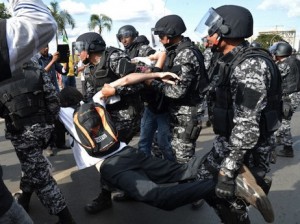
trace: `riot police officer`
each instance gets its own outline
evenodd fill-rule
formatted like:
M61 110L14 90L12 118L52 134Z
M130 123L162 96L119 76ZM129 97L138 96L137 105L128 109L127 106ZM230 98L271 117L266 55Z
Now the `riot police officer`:
M88 101L92 100L92 96L102 88L105 83L109 83L130 73L135 71L135 66L131 62L127 54L122 50L112 47L106 48L106 44L100 34L93 32L89 32L81 35L77 38L75 45L76 49L79 54L80 58L84 64L88 64L83 71L85 77L86 93L85 97L87 102ZM133 86L121 87L116 88L116 93L120 98L118 102L111 104L107 104L106 108L109 112L118 132L118 137L121 142L129 143L139 129L141 116L142 105L138 92L144 85L131 85ZM108 194L109 200L102 200L104 195L100 193L99 197L92 201L93 202L86 205L85 210L89 213L96 213L101 211L104 209L111 207L110 193ZM103 192L102 185L101 187L101 192Z
M48 166L48 162L43 155L43 148L48 144L51 133L53 130L53 118L57 115L59 108L59 102L55 89L46 73L42 71L31 63L22 64L31 57L38 50L47 44L53 37L57 29L57 25L49 10L40 0L35 1L24 0L20 1L11 1L15 16L6 20L1 20L0 25L1 35L0 64L2 72L0 79L0 115L5 119L6 129L6 138L10 139L20 162L22 171L22 176L20 182L20 187L22 194L14 194L18 202L24 209L28 211L31 194L35 192L43 205L47 208L49 213L53 215L58 215L60 223L74 223L73 219L68 209L65 199L56 182L50 173ZM18 207L13 204L10 209L6 207L11 200L3 201L4 191L2 180L0 182L0 223L10 223L11 219L15 223L19 223L18 219L22 217L22 211L13 217L11 217L16 211ZM22 223L31 223L27 217L23 216ZM2 179L2 173L0 177Z
M211 7L196 29L199 33L208 28L208 41L213 45L212 49L223 54L217 61L209 93L213 102L213 115L212 119L213 129L216 135L212 149L206 156L199 173L202 178L218 178L216 193L218 197L209 202L216 210L223 223L250 223L245 204L238 200L230 200L234 193L235 178L243 162L249 167L259 183L266 193L270 187L263 178L269 170L270 156L272 146L270 141L273 133L280 125L280 109L281 87L279 72L269 53L261 49L254 50L245 39L253 35L253 18L251 13L248 9L234 5L225 5L215 9ZM273 222L274 216L271 206L266 206L264 210L260 210L266 221ZM228 198L227 202L220 202L218 198Z
M170 141L170 129L168 108L167 103L163 94L157 92L152 89L145 86L140 92L142 101L144 102L144 109L141 121L140 136L138 146L139 144L139 149L148 155L151 155L151 150L155 155L162 154L164 158L170 160L174 160L174 155ZM139 34L136 30L132 25L125 25L120 28L117 35L118 40L123 44L125 51L131 59L135 57L146 57L154 54L155 50L149 46L149 40L144 36ZM161 68L155 67L154 66L153 71L157 72L161 71Z
M180 82L176 85L168 85L156 80L147 81L148 85L157 91L165 95L168 101L170 116L171 114L172 141L171 141L173 150L175 151L177 162L184 163L191 159L195 154L196 141L199 135L201 128L201 107L200 105L203 101L203 96L201 90L207 83L207 75L205 69L203 56L199 49L189 38L182 35L186 30L185 22L177 15L170 15L160 18L153 29L154 35L158 35L167 52L167 57L162 71L170 71L175 73L181 77Z
M131 59L135 57L145 57L155 53L155 50L151 47L149 45L149 41L146 36L142 35L139 35L138 31L136 30L134 26L130 25L126 25L121 27L118 31L117 36L118 41L122 43L125 49L125 51Z
M282 123L279 129L276 133L276 141L278 145L284 145L283 149L277 152L277 156L290 157L294 157L293 146L292 148L293 142L291 131L291 121L293 113L294 113L299 105L300 101L300 62L292 53L292 48L290 44L286 42L281 41L274 44L269 49L271 53L272 53L281 73L282 80L283 102L283 114Z
M91 100L92 96L102 88L105 83L109 83L123 76L135 71L135 67L130 63L130 59L123 50L112 47L106 48L106 44L100 34L92 32L81 34L77 39L75 45L80 57L84 64L88 64L83 72L86 80L85 84L86 86L86 93L85 98L87 101ZM120 140L127 143L133 138L139 128L140 117L141 113L141 102L137 93L142 86L137 86L121 87L117 89L117 93L121 98L119 102L113 104L107 105L107 110L110 112L112 119L116 125L119 135Z

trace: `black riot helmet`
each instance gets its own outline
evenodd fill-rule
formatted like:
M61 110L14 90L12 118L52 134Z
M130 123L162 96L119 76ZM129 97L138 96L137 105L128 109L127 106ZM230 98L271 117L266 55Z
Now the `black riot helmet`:
M214 33L218 33L221 37L234 39L241 38L247 38L253 35L253 18L251 12L247 9L243 7L234 5L225 5L215 9L211 7L209 10L199 23L195 31L199 32L199 33L203 32L205 26L208 27L208 33L211 37Z
M155 23L155 28L152 28L152 31L154 31L154 35L165 35L171 38L178 36L179 36L186 31L186 27L184 22L182 19L182 18L177 15L170 15L163 17L157 21L156 25Z
M106 44L101 35L95 32L88 32L79 36L76 40L75 45L75 49L79 52L83 51L84 50L88 52L88 53L92 53L101 52L105 50L106 46Z
M289 43L282 41L278 42L277 42L272 45L269 49L270 53L276 56L285 57L286 55L286 57L291 55L293 50L292 46Z
M124 25L126 26L122 26L119 30L116 36L117 36L117 38L121 43L121 38L123 38L132 37L133 39L137 37L138 37L139 34L138 31L136 31L135 27L131 25Z
M261 44L255 41L254 41L249 45L252 46L250 47L261 48Z

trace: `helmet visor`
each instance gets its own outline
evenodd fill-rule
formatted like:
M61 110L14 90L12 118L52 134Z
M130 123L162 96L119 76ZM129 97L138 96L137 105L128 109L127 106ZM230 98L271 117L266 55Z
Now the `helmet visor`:
M152 28L151 31L152 31L154 35L160 35L161 36L166 35L164 31L164 28L163 27L159 27L157 28Z
M75 53L79 53L79 54L83 51L87 51L88 49L88 43L86 42L81 41L77 41L76 43L75 41Z
M276 51L278 46L278 42L274 43L270 48L269 46L269 51L272 55L276 55Z
M119 33L116 35L118 40L121 41L122 37L123 38L133 37L133 32L128 30L129 31L126 31Z
M195 32L199 34L202 37L207 35L211 36L218 31L218 29L223 22L223 18L212 8L211 7L208 11L200 21L195 30Z

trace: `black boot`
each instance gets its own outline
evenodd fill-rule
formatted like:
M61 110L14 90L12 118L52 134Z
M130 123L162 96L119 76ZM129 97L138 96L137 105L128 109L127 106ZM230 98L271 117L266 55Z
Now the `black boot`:
M29 212L29 205L32 193L22 192L23 193L17 192L19 193L15 193L13 196L18 203L24 208L27 213Z
M247 212L246 205L241 201L237 201L234 203L230 204L227 202L223 201L223 203L217 204L216 203L213 207L215 211L221 220L222 223L225 224L250 224L250 220Z
M292 146L287 146L285 145L283 149L277 152L277 155L283 157L294 157L294 154Z
M62 211L57 214L58 218L59 216L59 221L55 224L76 224L68 208L66 206Z
M99 196L90 203L85 206L85 210L86 212L91 214L95 214L99 212L112 207L111 192L104 189L103 189Z

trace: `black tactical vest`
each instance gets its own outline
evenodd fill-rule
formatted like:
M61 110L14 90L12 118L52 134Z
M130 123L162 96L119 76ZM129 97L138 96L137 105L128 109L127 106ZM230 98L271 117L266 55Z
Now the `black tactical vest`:
M53 121L51 116L46 113L46 108L44 96L43 85L43 80L42 75L45 71L33 63L29 61L28 63L24 63L23 67L16 70L13 75L11 79L4 81L0 83L0 101L2 105L5 109L2 112L1 117L5 118L7 121L13 125L13 129L8 131L21 130L27 125L30 126L36 123L47 123Z
M165 60L163 71L167 71L172 72L180 76L181 70L181 65L174 65L174 60L176 56L181 51L185 49L191 49L194 53L197 58L199 66L196 72L195 70L196 76L195 74L195 79L192 83L192 86L188 90L184 98L175 100L171 100L175 103L181 104L179 105L195 106L201 102L203 98L203 94L207 87L209 82L208 76L204 64L204 58L199 48L188 38L184 37L182 41L175 50L168 51L166 61Z
M266 61L271 73L271 78L266 85L270 87L267 90L267 105L262 112L260 122L260 139L268 137L279 128L281 120L281 96L282 92L281 85L281 77L277 66L276 66L268 52L260 48L244 47L236 54L229 53L218 60L219 72L220 77L215 89L211 94L214 95L210 98L213 100L213 128L215 133L228 138L229 137L234 126L233 119L234 115L232 97L230 89L230 81L231 75L237 65L241 64L246 59L252 57L259 57ZM238 104L243 100L243 93L237 93L237 98L235 103ZM247 104L251 104L251 102L246 102ZM252 99L246 99L250 101Z
M1 71L0 76L0 82L9 78L11 78L12 74L11 75L10 64L9 52L8 48L6 36L6 20L2 20L1 18L0 23L0 67Z
M120 77L115 74L111 69L109 65L109 61L111 54L117 51L119 51L119 49L113 47L109 47L104 51L99 64L92 70L88 67L85 69L84 73L87 78L86 79L86 80L97 92L101 90L105 83L109 83L114 81L120 78Z
M140 37L139 35L129 47L125 49L125 53L132 59L132 58L140 56L145 57L155 53L155 50L150 48L151 49L146 52L146 55L140 55L140 51L143 46L148 47L149 43L148 39L145 36L141 35ZM148 46L145 46L146 45Z
M127 54L131 59L135 57L138 57L140 48L141 48L142 45L143 47L143 43L133 43L132 46L131 46L127 49L125 49L125 53L127 53Z
M300 62L295 56L291 56L281 63L285 63L289 65L290 69L290 71L288 75L282 78L282 90L284 94L289 94L300 91Z

